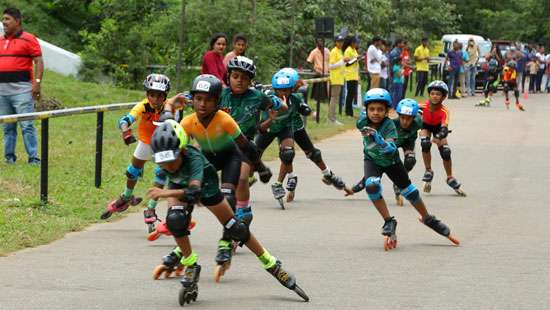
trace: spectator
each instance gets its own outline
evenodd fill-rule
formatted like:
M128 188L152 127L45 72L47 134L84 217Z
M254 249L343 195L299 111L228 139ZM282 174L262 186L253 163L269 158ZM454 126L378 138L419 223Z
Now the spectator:
M380 88L380 76L382 57L382 52L380 51L381 41L382 41L380 37L374 37L371 44L368 48L367 52L368 66L368 70L371 80L370 89L375 88Z
M238 56L245 56L245 54L247 46L247 40L244 34L240 33L239 33L234 36L233 41L233 50L225 55L223 62L224 66L226 67L230 60Z
M456 91L460 73L460 69L463 64L463 55L460 49L460 45L458 41L453 41L453 49L447 53L446 60L445 58L445 63L449 62L447 69L448 73L449 89L449 99L457 99L456 95Z
M538 71L536 75L536 92L542 92L542 78L543 78L546 66L545 48L542 46L540 46L535 56L536 56L539 67L538 66Z
M545 88L547 93L550 93L550 53L546 55L546 84Z
M382 40L381 44L381 48L382 55L380 78L380 87L389 91L389 84L388 80L389 76L389 46L388 46L386 41Z
M359 61L357 48L358 44L357 38L353 36L348 36L344 42L343 46L344 52L344 61L346 62L345 75L346 84L347 88L347 92L345 104L345 112L347 116L353 117L353 102L357 99L357 95L359 79L359 68L358 61Z
M3 13L2 21L5 34L0 39L0 115L30 113L34 112L34 100L39 100L41 91L40 87L43 75L43 62L41 49L37 39L31 34L23 31L21 12L15 8L6 8ZM37 142L36 131L32 121L20 121L25 148L28 155L28 163L32 165L40 165L40 160L37 155ZM4 124L4 154L7 164L14 164L17 158L15 153L17 134L17 124ZM36 68L33 75L33 62Z
M408 85L409 81L409 77L412 71L410 67L410 61L409 50L408 41L404 40L401 55L400 54L402 64L404 81L403 84L403 92L401 98L405 98Z
M534 93L536 90L536 77L539 70L539 67L538 60L535 56L531 57L527 65L527 66L529 73L529 93Z
M427 83L428 78L429 66L429 58L430 52L428 46L428 38L423 38L420 45L415 49L414 55L416 63L416 70L417 84L415 94L415 96L423 96L425 87Z
M339 105L340 96L344 83L345 66L344 57L342 49L344 41L344 37L340 35L335 37L335 47L330 51L329 62L330 86L330 98L328 119L331 122L338 125L344 125L340 122L336 120L336 106Z
M466 48L466 52L468 55L468 60L465 64L464 68L465 74L465 82L466 90L471 97L475 95L476 84L477 66L479 59L480 52L479 47L475 42L473 38L468 39L468 45Z
M520 48L514 47L517 49L516 56L516 63L517 81L518 89L521 89L522 94L524 91L524 85L526 66L526 58L523 50Z
M315 42L316 42L316 46L310 53L307 59L307 62L313 64L313 69L317 78L322 77L328 74L329 70L329 65L330 51L325 47L325 43L323 38L317 38ZM312 98L319 101L323 101L328 99L328 86L327 82L317 82L312 84Z
M391 90L392 76L392 71L391 69L397 60L400 59L401 55L404 45L404 40L402 39L397 39L394 44L394 46L390 52L389 55L389 62L390 68L389 72L390 76L388 82L389 80L389 86L388 86Z
M210 41L209 50L205 54L203 58L201 74L210 74L215 76L222 81L225 86L227 83L227 69L223 62L224 58L224 54L227 44L227 36L223 33L217 33L212 36Z
M396 59L396 61L392 67L392 84L391 88L392 104L392 108L395 109L399 101L403 98L402 93L403 95L404 75L404 71L402 63L403 63L401 59Z
M462 52L462 60L463 60L462 64L460 68L459 77L460 88L461 96L465 97L467 96L465 74L465 64L469 59L468 55L463 49L463 44L459 42L460 49Z

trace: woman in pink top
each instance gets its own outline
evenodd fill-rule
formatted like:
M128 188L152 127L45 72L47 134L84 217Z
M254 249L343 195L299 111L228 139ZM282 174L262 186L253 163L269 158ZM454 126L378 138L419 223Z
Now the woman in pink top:
M210 41L210 49L204 54L202 65L201 74L209 74L213 75L223 82L225 86L227 80L227 71L226 67L223 62L224 57L224 53L227 45L227 36L223 33L215 33Z

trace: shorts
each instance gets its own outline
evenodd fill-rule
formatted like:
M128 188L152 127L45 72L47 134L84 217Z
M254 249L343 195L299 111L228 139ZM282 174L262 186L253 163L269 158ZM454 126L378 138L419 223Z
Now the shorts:
M149 161L152 159L153 152L151 146L141 141L138 141L138 143L134 152L133 156L138 159L140 160Z
M209 178L203 181L201 190L202 190L200 199L200 203L205 206L213 206L218 204L222 202L224 198L219 188L218 180L216 174L216 178ZM168 189L185 189L185 186L178 184L170 182L168 185Z
M273 141L276 137L278 140L279 144L284 140L289 138L293 139L293 133L292 131L288 126L277 133L269 132L261 133L256 137L255 141L256 145L260 151L261 152L263 152Z
M436 135L441 129L441 124L436 125L432 125L424 123L423 124L422 128L427 130L434 135Z
M236 188L238 184L240 176L241 166L244 157L241 153L237 148L233 148L229 150L224 152L213 153L203 152L204 155L210 163L214 166L216 170L222 172L221 177L221 183L232 184Z
M310 138L305 129L305 127L294 132L294 139L296 143L303 151L307 154L313 151L315 147L314 146Z
M395 164L386 167L382 167L377 165L369 160L364 160L364 178L365 180L371 177L381 177L385 173L394 184L401 190L407 188L411 183L410 179L401 161Z

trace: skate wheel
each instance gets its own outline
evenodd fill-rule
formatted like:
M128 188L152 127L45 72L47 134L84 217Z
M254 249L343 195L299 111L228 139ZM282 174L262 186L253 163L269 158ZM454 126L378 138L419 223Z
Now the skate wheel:
M178 299L180 306L184 307L186 300L186 292L184 288L181 288L178 295Z
M148 241L153 241L157 240L160 236L160 233L156 230L155 230L149 234L147 238Z
M284 203L283 198L279 198L277 199L282 210L285 210L285 206Z
M105 220L109 218L110 216L111 218L112 213L109 211L105 211L105 212L101 214L100 219Z
M306 294L302 288L300 288L296 283L294 290L305 302L309 302L309 298L307 294Z
M460 189L456 189L455 191L458 195L462 197L466 197L467 196L465 192L461 189L459 188Z
M460 245L460 241L455 237L453 235L449 234L449 236L447 238L454 244L458 246Z
M295 193L294 191L289 191L287 197L287 202L291 202L294 201Z
M155 231L156 228L154 223L149 223L148 225L147 223L148 234L150 234ZM151 239L150 241L152 241Z
M399 206L404 206L404 201L402 196L401 195L397 195L396 198L396 204Z
M214 272L214 279L216 283L220 283L221 281L221 279L225 272L225 268L223 264L221 265L217 265Z
M153 274L153 278L154 280L158 280L162 274L163 273L166 271L166 267L163 265L158 265L154 270Z
M431 182L424 182L423 191L426 193L430 193L431 191Z
M196 225L196 221L193 219L192 218L188 226L188 230L192 230L194 229Z

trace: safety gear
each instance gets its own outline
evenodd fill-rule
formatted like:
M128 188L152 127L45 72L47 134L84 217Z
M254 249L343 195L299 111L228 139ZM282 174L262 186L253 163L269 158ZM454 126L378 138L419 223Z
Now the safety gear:
M131 129L128 129L122 132L122 137L125 144L128 145L132 144L136 142L138 142L137 141L133 134Z
M409 153L404 155L404 166L407 172L412 170L416 163L415 153Z
M306 153L306 157L310 159L313 162L317 164L321 162L322 162L322 155L320 150L316 148L315 147L312 151L307 154Z
M143 175L143 168L138 168L130 164L127 168L126 174L127 178L133 181L137 181L136 180Z
M272 107L271 108L276 111L280 110L283 104L283 102L280 98L275 95L269 95L270 98L272 103Z
M431 142L429 137L422 137L420 140L421 148L423 153L429 153L432 145L432 142Z
M517 65L518 64L514 61L512 60L508 62L507 65L508 67L513 68L515 69Z
M380 177L370 177L365 180L365 189L368 194L369 199L372 201L376 201L382 199L382 186Z
M432 90L438 90L442 92L445 97L449 92L449 89L446 83L440 80L436 80L434 81L433 81L429 84L427 89L429 94L431 91Z
M166 224L170 232L176 237L181 237L186 236L190 233L188 229L191 218L192 206L173 206L168 209L166 217Z
M419 192L416 186L415 185L411 183L409 186L404 189L401 190L401 195L414 205L418 203L421 199Z
M233 70L237 70L242 71L248 74L251 80L255 77L256 73L256 68L252 60L244 56L237 56L233 58L228 62L227 67L228 72L231 72Z
M270 180L272 176L272 173L270 169L261 162L258 162L260 163L256 165L256 171L257 171L259 176L262 183L268 183Z
M374 88L369 90L365 93L364 100L364 105L367 107L369 103L374 102L385 102L388 107L392 107L392 99L390 94L387 90L380 88Z
M218 78L213 75L207 74L201 74L194 79L190 93L193 95L198 92L208 93L211 97L219 98L221 94L223 88L222 83Z
M164 186L166 183L167 177L162 170L162 168L159 168L161 167L157 165L155 169L155 173L154 184Z
M182 201L188 204L192 205L198 203L200 199L202 191L200 187L195 185L194 186L190 186L184 190L184 193Z
M446 126L442 126L438 133L435 136L435 138L439 139L443 139L447 137L449 132L448 128Z
M250 238L250 232L248 226L242 221L235 218L231 218L224 226L225 232L230 236L232 240L239 242L241 244L245 244Z
M280 159L282 163L287 165L292 164L292 162L295 156L295 152L293 147L281 147L279 154Z
M305 102L301 102L297 110L298 113L304 116L309 116L312 112L311 106L310 108Z
M156 164L175 161L181 149L185 149L188 143L189 138L180 124L173 120L166 120L155 129L151 141L151 147L154 153L153 158Z
M128 114L119 119L118 122L118 128L121 129L122 129L123 126L130 126L135 122L135 118L132 115Z
M419 108L418 103L413 99L409 99L407 98L400 101L399 102L396 108L396 112L401 115L406 115L415 117L417 115Z
M282 89L293 88L296 84L298 80L298 75L296 71L294 69L290 68L283 68L274 74L272 78L272 88L275 89Z
M170 81L168 77L162 74L158 74L154 73L147 76L143 83L145 91L158 91L162 92L166 95L169 93L170 89Z
M451 160L451 150L449 146L448 145L444 145L438 148L440 153L441 158L445 161Z

